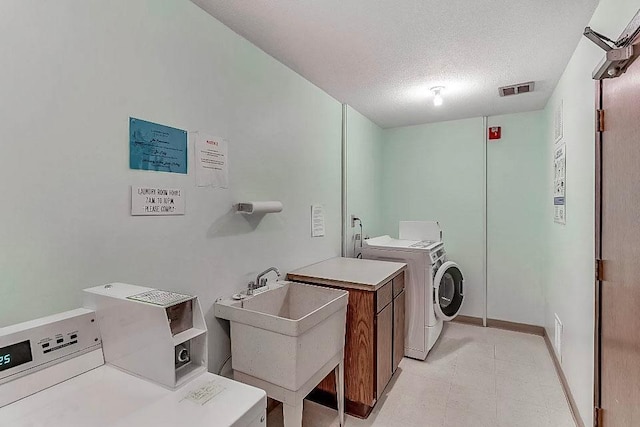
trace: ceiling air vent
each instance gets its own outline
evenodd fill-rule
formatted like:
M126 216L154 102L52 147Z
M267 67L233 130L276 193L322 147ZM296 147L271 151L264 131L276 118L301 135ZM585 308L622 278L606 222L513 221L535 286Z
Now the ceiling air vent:
M499 93L501 97L507 96L514 95L531 92L534 90L535 83L533 81L529 82L523 83L507 86L501 87L499 89Z

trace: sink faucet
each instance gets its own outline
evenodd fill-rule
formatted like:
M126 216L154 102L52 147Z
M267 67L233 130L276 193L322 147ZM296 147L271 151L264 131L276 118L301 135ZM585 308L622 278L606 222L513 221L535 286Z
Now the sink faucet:
M253 295L254 291L259 288L263 287L267 285L267 281L266 274L272 271L276 273L278 278L282 277L281 276L280 271L275 267L270 267L256 276L256 280L252 281L248 284L247 295Z

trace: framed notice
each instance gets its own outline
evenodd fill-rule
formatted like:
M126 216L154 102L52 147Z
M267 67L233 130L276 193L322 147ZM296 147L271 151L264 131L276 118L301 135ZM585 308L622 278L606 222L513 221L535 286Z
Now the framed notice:
M135 118L130 118L129 134L130 138L130 168L134 169L187 174L187 131Z

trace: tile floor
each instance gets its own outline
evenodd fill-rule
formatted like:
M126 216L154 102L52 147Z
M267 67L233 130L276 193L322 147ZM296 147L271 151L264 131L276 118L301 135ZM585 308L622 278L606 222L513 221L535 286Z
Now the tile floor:
M404 358L397 372L367 421L347 416L346 427L382 426L421 427L575 427L563 390L542 337L489 328L484 328L456 323L446 324L442 335L425 362ZM336 411L309 401L304 401L304 427L319 427L338 426ZM280 405L268 415L268 427L282 427L282 410Z

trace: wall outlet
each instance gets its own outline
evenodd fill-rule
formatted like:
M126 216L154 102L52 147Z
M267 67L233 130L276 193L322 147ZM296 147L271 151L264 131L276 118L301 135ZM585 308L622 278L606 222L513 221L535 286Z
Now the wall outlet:
M555 318L554 344L558 360L562 364L562 343L563 325L559 318L557 314L554 314Z
M361 239L361 235L360 233L356 233L355 236L354 235L356 241L362 240Z
M359 219L358 218L356 215L352 214L350 218L351 218L351 228L354 228L355 226L355 221Z

